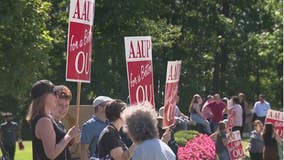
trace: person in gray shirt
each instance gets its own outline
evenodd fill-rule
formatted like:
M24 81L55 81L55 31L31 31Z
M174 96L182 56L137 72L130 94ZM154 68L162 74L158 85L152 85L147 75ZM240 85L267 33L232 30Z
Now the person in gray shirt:
M18 125L16 122L12 121L13 119L13 114L9 112L8 112L4 114L6 121L7 122L2 123L0 128L1 138L3 145L5 149L8 153L9 154L9 158L12 160L14 159L16 144L16 142L19 138L20 140L19 134L19 130Z
M174 153L167 144L158 138L157 118L157 114L150 104L138 104L138 106L129 107L125 113L126 115L126 131L128 132L129 136L135 144L138 144L132 156L132 160L175 160L176 158Z

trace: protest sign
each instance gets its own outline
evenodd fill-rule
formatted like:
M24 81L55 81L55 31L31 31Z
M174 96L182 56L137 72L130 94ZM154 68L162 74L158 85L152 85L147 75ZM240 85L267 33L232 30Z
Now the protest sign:
M283 112L278 111L270 109L269 108L265 121L265 123L272 123L274 126L276 132L281 138L283 141Z
M228 110L228 128L230 131L233 127L233 112L232 107L229 107Z
M70 3L69 21L68 38L67 48L66 71L66 81L81 82L90 83L91 62L92 46L92 36L93 28L92 30L95 5L95 0L71 0Z
M127 70L128 81L129 97L130 103L131 105L140 103L149 102L151 103L154 108L155 104L154 97L153 78L152 55L152 46L151 37L149 36L139 36L137 37L126 37L124 38L125 46L125 50Z
M168 61L167 67L166 82L165 91L164 106L163 123L163 128L166 128L173 125L175 122L175 109L177 97L178 89L178 85L180 77L181 65L181 61Z
M234 131L227 134L226 135L228 141L227 146L229 152L230 160L236 160L241 159L245 157L242 145L241 140L240 132L237 130L238 131Z

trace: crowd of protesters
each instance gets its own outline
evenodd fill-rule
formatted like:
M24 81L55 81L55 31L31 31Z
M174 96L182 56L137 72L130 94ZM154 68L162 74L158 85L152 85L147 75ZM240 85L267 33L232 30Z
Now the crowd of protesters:
M148 103L130 107L123 101L105 96L99 96L94 99L93 104L94 112L92 117L84 123L81 130L77 124L67 131L61 121L68 112L72 94L70 90L67 86L61 85L56 86L48 80L39 80L32 85L31 94L32 99L26 119L31 124L32 134L33 160L55 159L60 160L71 160L70 146L74 143L80 143L80 160L109 160L113 159L118 160L130 159L135 160L173 160L177 158L177 145L174 139L174 134L175 130L172 128L162 129L164 107L161 107L158 112ZM223 98L218 94L213 95L208 95L204 104L202 98L199 94L193 95L188 108L189 116L181 112L177 104L175 107L175 115L176 123L181 123L181 129L188 129L188 125L192 122L201 125L205 134L209 135L215 141L217 157L221 160L225 160L230 159L227 147L228 140L225 135L232 131L239 130L242 138L247 119L248 120L247 116L250 111L244 93L239 93L238 96L233 96L229 99L225 97ZM264 124L266 114L270 106L263 95L259 95L259 100L255 104L253 110L253 119L254 129L251 133L250 138L249 145L246 149L250 154L251 159L256 160L277 160L282 151L278 151L278 144L283 146L282 141L274 131L274 127L271 123ZM1 133L5 131L4 127L11 123L11 129L17 130L17 123L11 122L10 114L6 116L7 122L1 124ZM14 159L14 147L10 150L6 147L9 152L10 159ZM13 134L13 142L10 144L15 144L16 134ZM179 101L179 97L177 97L177 102Z

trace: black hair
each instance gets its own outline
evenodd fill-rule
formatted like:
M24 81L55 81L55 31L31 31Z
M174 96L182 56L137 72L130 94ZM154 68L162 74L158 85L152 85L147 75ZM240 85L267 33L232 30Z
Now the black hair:
M118 99L116 99L112 101L107 104L106 107L105 113L107 118L110 122L114 122L120 118L121 116L121 114L126 107L126 102L125 104L122 100Z

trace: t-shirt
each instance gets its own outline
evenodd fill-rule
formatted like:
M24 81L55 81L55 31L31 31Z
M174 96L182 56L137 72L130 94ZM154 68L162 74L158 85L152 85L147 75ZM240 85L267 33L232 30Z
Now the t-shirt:
M263 151L264 142L263 139L262 135L258 133L255 130L251 132L249 147L249 151L253 153L262 153Z
M233 122L233 127L237 126L241 127L239 126L242 126L243 121L242 123L243 118L242 120L242 115L243 111L241 106L238 104L236 104L232 106L233 118L232 116L233 120L232 118Z
M222 117L223 110L224 110L226 106L224 102L220 102L218 103L214 101L212 102L210 102L207 106L211 111L213 115L212 120L211 118L212 122L217 122L217 123L221 121L222 119L223 121L223 115Z
M254 108L253 113L257 113L255 114L259 117L265 117L267 114L268 109L270 109L270 104L266 101L265 100L262 104L260 101L257 101L254 106Z
M96 147L101 131L106 127L108 122L104 122L99 119L95 116L94 117L85 122L82 127L81 136L81 144L89 144L89 149L90 155L88 156L92 157L95 157Z
M175 109L175 117L179 117L180 114L180 110L178 106L176 104Z
M8 145L15 146L15 143L17 139L18 128L18 124L16 122L10 121L12 122L5 122L1 124L1 126L0 130L2 134L2 140L3 144Z
M133 155L132 160L175 160L176 158L175 154L173 152L168 145L163 142L159 139L155 138L155 139L146 140L140 144L139 144L135 150Z
M96 151L97 157L101 160L113 160L113 158L110 154L111 150L116 149L114 148L121 147L123 151L128 149L124 142L123 142L121 137L120 137L119 133L115 127L110 124L101 132L99 139L98 146Z

